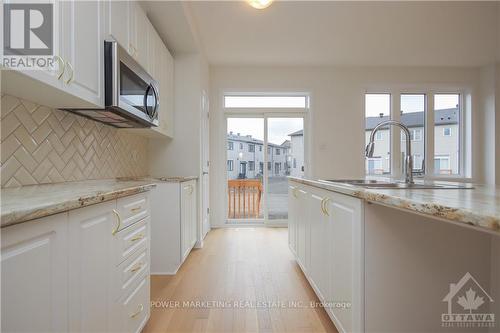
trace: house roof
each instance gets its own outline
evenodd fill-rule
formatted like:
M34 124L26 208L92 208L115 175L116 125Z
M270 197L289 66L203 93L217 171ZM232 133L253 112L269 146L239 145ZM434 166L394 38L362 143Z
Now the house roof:
M288 135L289 136L303 136L303 130L299 130L299 131L294 132Z
M255 144L259 145L263 145L263 141L258 139L256 139L249 135L240 135L228 133L227 135L227 139L231 141L238 142L252 143ZM268 146L279 148L287 148L286 146L272 143L268 142Z
M435 115L434 119L435 125L449 125L458 123L459 109L457 108L450 108L448 109L435 110ZM419 112L405 113L401 115L401 122L410 127L424 127L425 115L423 111ZM385 116L381 117L367 117L365 120L365 126L366 130L371 130L377 125L382 122L390 119L390 116Z

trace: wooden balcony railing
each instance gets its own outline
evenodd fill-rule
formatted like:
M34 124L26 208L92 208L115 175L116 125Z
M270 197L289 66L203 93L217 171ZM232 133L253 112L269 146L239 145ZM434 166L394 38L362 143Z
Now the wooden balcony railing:
M228 181L228 218L240 219L243 218L260 218L260 213L263 186L261 181L257 179L237 179Z

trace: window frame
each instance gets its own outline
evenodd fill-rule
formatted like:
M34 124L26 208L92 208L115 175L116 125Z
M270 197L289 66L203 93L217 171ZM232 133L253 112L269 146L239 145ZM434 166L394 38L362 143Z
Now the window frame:
M472 165L466 162L471 155L472 144L472 117L471 113L472 103L472 90L470 87L457 85L457 86L444 87L436 85L416 85L408 88L409 85L403 88L396 86L382 89L373 87L365 90L362 96L363 100L363 121L365 121L365 114L366 110L365 99L366 94L391 94L391 108L390 119L400 121L400 115L391 111L395 108L400 108L401 95L421 94L425 95L425 116L424 129L422 137L424 141L424 164L425 168L424 172L414 171L414 178L418 178L430 180L443 180L472 181ZM459 170L458 174L445 175L434 173L434 146L435 142L434 137L435 133L434 108L434 96L441 94L455 94L459 95L459 122L458 126L459 158ZM390 153L391 177L401 177L403 167L395 158L401 154L394 154ZM396 142L399 135L391 135L391 151L401 151L401 141ZM387 177L387 175L367 175L365 167L365 175L372 177ZM394 133L394 128L389 133Z
M234 160L227 160L227 166L226 164L227 171L234 171Z

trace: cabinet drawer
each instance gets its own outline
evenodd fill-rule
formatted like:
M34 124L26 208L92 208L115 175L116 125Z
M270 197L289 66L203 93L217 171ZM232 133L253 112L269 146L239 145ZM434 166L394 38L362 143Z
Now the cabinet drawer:
M148 248L144 247L136 252L113 270L113 274L111 275L112 281L110 282L113 300L118 300L124 295L129 294L134 285L137 285L141 277L145 275L149 275L149 259Z
M146 217L146 218L119 232L114 236L113 247L115 261L115 265L119 265L133 253L142 247L150 247L147 245L149 242L149 226L150 216Z
M120 229L123 229L132 224L140 220L149 215L149 196L145 193L141 193L136 195L120 198L117 201L117 210L121 219L121 225Z
M131 294L124 298L119 304L119 311L121 315L121 321L122 327L121 332L134 333L139 332L148 318L149 318L150 308L149 300L150 280L149 274L142 278L137 286L133 289Z

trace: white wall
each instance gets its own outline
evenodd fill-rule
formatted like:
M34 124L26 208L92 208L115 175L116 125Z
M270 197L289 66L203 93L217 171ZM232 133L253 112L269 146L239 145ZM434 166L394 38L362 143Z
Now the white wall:
M252 91L256 92L269 91L277 92L290 91L309 92L311 96L310 127L310 157L312 162L309 168L310 175L316 178L354 178L364 176L364 95L365 91L381 92L383 88L404 87L409 91L415 87L448 88L462 89L467 93L472 95L472 130L474 134L480 133L483 124L478 123L477 116L480 111L477 95L479 87L479 69L475 68L427 67L423 68L399 67L265 67L213 66L210 73L211 91L211 134L210 141L212 170L211 177L211 197L212 225L224 224L225 190L224 182L225 162L225 136L223 124L222 95L224 91ZM482 139L475 141L471 150L473 164L472 176L481 182L484 177L483 170L477 167L476 162L482 159L480 147Z

